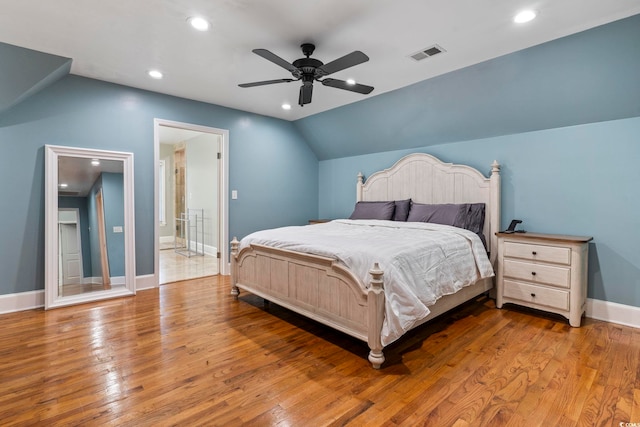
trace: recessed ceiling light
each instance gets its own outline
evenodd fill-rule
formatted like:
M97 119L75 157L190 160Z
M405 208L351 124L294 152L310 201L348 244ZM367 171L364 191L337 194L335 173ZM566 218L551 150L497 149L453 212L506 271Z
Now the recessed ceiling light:
M95 166L99 166L100 165L100 161L97 159L92 159L91 161L91 165Z
M535 11L531 10L524 10L516 15L514 18L514 22L517 23L525 23L530 21L534 19L537 15Z
M163 78L163 73L158 70L154 70L156 69L148 71L148 75L153 78L155 79L159 79Z
M355 85L356 83L357 82L353 79L347 79L346 82L348 85Z
M209 22L205 19L201 17L191 17L187 19L189 20L188 21L193 28L199 31L206 31L208 30L210 26Z
M281 105L282 109L286 110L290 110L291 109L291 105L287 103L285 103Z
M67 188L68 186L68 184L64 183L60 183L59 186L61 188Z

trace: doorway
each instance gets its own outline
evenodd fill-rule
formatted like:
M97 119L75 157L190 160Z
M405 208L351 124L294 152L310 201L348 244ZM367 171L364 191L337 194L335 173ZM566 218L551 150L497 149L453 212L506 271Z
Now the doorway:
M156 283L161 284L219 274L228 274L228 265L219 261L228 256L227 244L228 234L227 203L228 161L225 154L228 150L228 131L224 130L156 119L155 124L156 181L155 268Z
M71 285L81 285L84 277L83 271L80 230L79 223L79 208L58 208L59 246L59 278L58 282L60 287Z

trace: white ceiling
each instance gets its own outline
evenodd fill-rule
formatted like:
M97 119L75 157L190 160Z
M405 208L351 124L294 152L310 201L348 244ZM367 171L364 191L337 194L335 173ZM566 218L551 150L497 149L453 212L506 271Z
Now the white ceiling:
M58 184L67 184L67 187L59 189L60 194L82 197L86 196L98 178L103 172L116 173L123 173L124 169L124 165L122 161L100 159L100 165L92 165L91 162L94 159L81 157L60 156L58 164Z
M71 73L78 75L290 120L294 120L363 99L367 96L315 84L312 104L301 107L297 106L298 82L239 89L239 83L292 77L287 71L252 53L253 48L265 48L291 63L302 56L299 46L303 41L316 43L315 58L327 63L355 50L361 50L370 57L370 61L330 76L339 79L353 78L375 88L370 97L486 60L622 18L640 13L640 0L327 0L320 1L282 0L0 0L0 41L73 59ZM447 52L417 63L407 56L434 44L442 46ZM538 10L538 19L519 26L512 21L513 14L525 8ZM207 33L196 32L187 23L188 16L204 16L213 26ZM160 69L166 76L161 80L153 80L145 74L152 68ZM285 101L294 107L288 112L279 107Z

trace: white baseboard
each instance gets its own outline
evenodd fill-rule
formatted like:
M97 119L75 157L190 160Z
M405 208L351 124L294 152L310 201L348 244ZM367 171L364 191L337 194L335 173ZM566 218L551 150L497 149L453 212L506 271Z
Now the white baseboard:
M102 285L103 281L102 282L102 277L87 277L82 279L82 284ZM110 278L111 282L109 282L113 285L125 285L125 276L115 276Z
M44 290L35 290L37 291L32 291L10 294L4 295L0 295L0 314L8 313L39 308L44 306Z
M172 245L174 242L174 236L160 236L159 239L159 243L163 244L167 244L171 243Z
M598 300L588 298L586 305L586 317L632 327L636 328L640 328L640 307L625 305L617 303Z
M148 274L150 275L136 276L136 291L154 288L159 286L158 282L154 274Z
M190 245L188 247L193 250L195 250L200 254L204 252L204 254L212 256L217 256L217 248L213 246L208 245L204 245L201 243L196 243L195 241L191 241ZM186 250L186 247L182 249Z
M209 245L204 245L200 242L196 243L195 241L190 241L189 249L197 250L198 253L203 253L203 250L206 255L217 256L218 251L216 247ZM174 243L174 236L160 236L159 239L160 244ZM187 248L181 248L185 250Z
M31 291L2 295L0 295L0 314L22 311L44 307L44 298L45 300L44 290ZM136 276L136 291L157 287L158 285L155 279L155 275L151 274L152 275ZM122 278L116 277L112 278L112 284L119 284L120 280L124 285L124 275Z
M640 328L640 307L625 305L617 303L591 299L587 299L586 310L586 317L636 328ZM39 308L44 306L44 290L37 290L35 291L23 292L19 293L0 295L0 314L8 313ZM136 276L136 291L154 288L158 286L155 279L155 275Z

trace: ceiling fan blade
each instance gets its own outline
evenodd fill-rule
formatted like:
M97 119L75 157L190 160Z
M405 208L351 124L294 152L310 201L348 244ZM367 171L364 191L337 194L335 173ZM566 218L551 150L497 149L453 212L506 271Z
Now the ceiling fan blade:
M325 78L320 82L325 86L327 86L359 93L362 94L368 94L373 91L374 87L356 83L354 84L350 84L345 81L331 78Z
M312 96L313 86L312 84L303 84L300 89L299 98L299 105L302 106L311 103Z
M278 65L292 73L298 71L298 68L292 64L276 55L268 50L264 49L253 49L252 52L272 62L277 65Z
M336 72L368 61L369 57L361 51L355 51L353 52L317 68L316 73L317 77L329 75Z
M239 86L244 88L251 87L266 85L280 83L297 81L294 79L290 79L286 78L288 79L280 79L263 81L248 83L239 84Z

